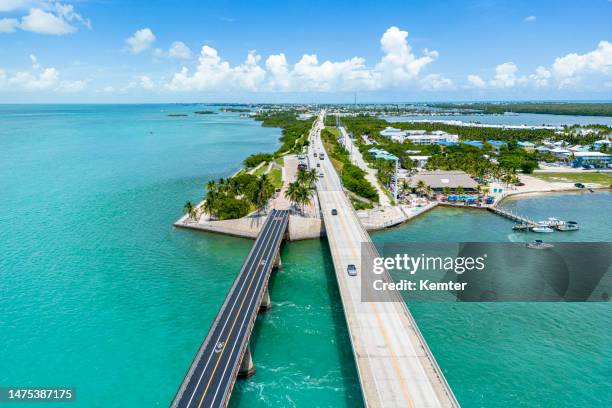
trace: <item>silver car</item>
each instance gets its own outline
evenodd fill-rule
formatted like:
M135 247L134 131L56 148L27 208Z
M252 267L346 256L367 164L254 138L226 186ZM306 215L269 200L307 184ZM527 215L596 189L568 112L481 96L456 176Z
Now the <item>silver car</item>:
M347 272L349 276L356 276L357 274L357 269L355 265L353 264L349 264L347 267Z

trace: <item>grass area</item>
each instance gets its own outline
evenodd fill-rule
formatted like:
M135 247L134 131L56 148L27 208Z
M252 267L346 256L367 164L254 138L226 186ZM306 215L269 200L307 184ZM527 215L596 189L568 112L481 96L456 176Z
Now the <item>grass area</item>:
M576 182L585 183L594 183L601 184L605 186L612 186L612 172L590 173L534 173L532 176L548 181L553 182L557 181L578 183Z
M281 156L275 159L276 164L277 164L282 167L284 166L284 156Z
M340 132L338 128L334 127L327 126L326 129L330 132L336 137L338 137L340 136Z
M351 202L355 210L360 210L369 209L373 208L373 205L351 198Z
M275 188L281 188L282 186L282 173L281 169L276 168L272 168L269 174L268 175L272 184L273 184Z
M344 164L343 162L335 158L328 155L327 154L327 158L330 159L334 167L339 174L341 174ZM334 147L331 143L326 140L322 140L326 151L327 152L333 151Z
M253 173L255 176L259 176L264 173L267 169L269 165L268 163L264 163L263 165L253 172Z

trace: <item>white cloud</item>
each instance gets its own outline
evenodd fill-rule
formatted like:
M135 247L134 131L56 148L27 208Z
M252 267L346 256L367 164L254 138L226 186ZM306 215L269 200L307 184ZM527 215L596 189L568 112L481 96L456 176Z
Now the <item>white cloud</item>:
M486 82L479 76L477 75L471 74L467 76L468 81L470 85L479 88L483 88L486 86Z
M549 85L549 81L552 75L551 72L542 66L538 66L535 71L535 73L530 75L529 78L533 83L537 87L545 87Z
M7 12L25 8L30 4L32 3L32 1L24 0L0 0L0 12Z
M32 6L29 10L27 15L22 16L20 20L13 18L5 18L0 20L0 33L6 33L13 32L19 29L26 31L42 34L57 35L64 35L77 31L77 27L70 23L78 23L91 28L90 21L75 12L72 5L55 2L41 1L30 1L0 0L0 11L10 11L17 10Z
M536 21L536 16L532 15L526 17L522 20L525 22L532 22Z
M607 41L600 41L595 50L582 54L572 53L556 58L550 67L538 66L533 73L527 76L517 76L518 67L514 63L509 62L498 65L495 69L495 77L487 81L476 75L468 75L468 82L470 86L480 88L490 87L495 88L508 88L520 85L529 85L535 88L552 87L562 88L584 86L597 89L601 86L597 85L605 82L606 78L612 77L612 44Z
M62 35L76 31L75 27L69 24L61 17L49 12L44 11L37 8L35 8L30 10L29 14L23 17L21 21L20 28L26 31L43 34Z
M168 56L172 58L181 59L189 59L192 57L192 53L189 47L180 41L174 41L168 52Z
M154 88L154 85L152 81L149 76L148 76L143 75L139 77L140 84L140 88L141 87L146 90L150 90Z
M512 87L517 84L517 78L515 74L518 69L516 65L512 62L508 62L496 66L495 73L495 77L490 81L490 85L494 87L503 88Z
M0 69L0 88L11 90L21 90L30 92L43 91L77 92L85 89L87 85L86 81L79 80L71 81L61 80L59 71L55 68L46 68L41 66L38 61L35 55L29 55L33 65L30 70L18 71L11 75Z
M407 41L408 33L394 26L388 29L383 35L380 41L384 55L380 62L376 65L375 70L381 75L381 79L384 83L391 84L408 80L414 79L425 66L435 60L438 56L438 52L425 49L423 57L418 58L412 53L411 48Z
M421 87L426 90L446 90L454 88L454 84L452 80L443 76L439 74L429 74L422 79L421 83Z
M383 55L380 61L371 68L367 68L365 58L355 57L341 61L324 61L320 62L316 54L305 54L293 65L289 64L284 53L267 56L264 67L260 66L261 56L254 51L249 52L245 61L235 66L222 59L217 50L207 45L203 45L196 69L192 73L186 66L177 72L166 86L170 90L184 91L203 90L295 91L336 91L373 90L391 87L404 87L412 83L417 84L418 76L426 66L437 58L438 52L425 50L419 58L413 53L407 41L408 33L391 26L383 35L380 41ZM428 88L452 86L452 81L435 74L420 84Z
M4 19L0 19L0 33L8 33L15 32L17 28L18 28L20 23L17 19L9 18L2 18Z
M612 44L607 41L600 41L597 48L590 52L583 54L572 53L562 57L556 58L552 66L552 70L556 78L563 80L583 74L592 73L609 74L612 69Z
M128 45L131 52L137 54L142 52L151 48L152 44L155 42L156 38L152 31L148 28L142 28L144 29L137 30L132 37L127 38L125 41Z

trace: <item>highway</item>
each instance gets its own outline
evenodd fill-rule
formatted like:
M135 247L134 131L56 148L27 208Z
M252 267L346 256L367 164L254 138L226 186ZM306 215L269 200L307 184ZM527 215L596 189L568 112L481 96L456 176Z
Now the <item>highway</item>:
M173 407L225 407L229 399L243 356L247 350L248 342L262 299L267 288L269 278L288 226L288 210L271 210L255 242L209 330L190 367L171 405Z
M361 224L351 204L343 191L339 177L326 153L324 160L320 160L319 153L325 151L319 135L323 125L324 111L312 129L308 160L312 163L320 163L318 170L324 174L317 184L317 190L342 301L365 404L370 407L455 407L459 405L421 334L404 301L396 295L385 295L380 302L362 302L361 297L361 277L347 275L347 264L355 264L361 274L361 250L367 251L374 256L379 256L369 236ZM337 215L332 215L332 209L337 209ZM386 280L391 281L389 275L383 276Z

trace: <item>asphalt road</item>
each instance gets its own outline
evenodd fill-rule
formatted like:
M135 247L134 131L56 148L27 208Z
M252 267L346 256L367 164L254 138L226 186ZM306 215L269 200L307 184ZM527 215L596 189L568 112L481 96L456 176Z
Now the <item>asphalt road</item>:
M251 332L276 257L288 224L288 210L272 210L233 284L205 339L197 353L172 403L171 407L225 407L229 399L243 355L246 349Z

